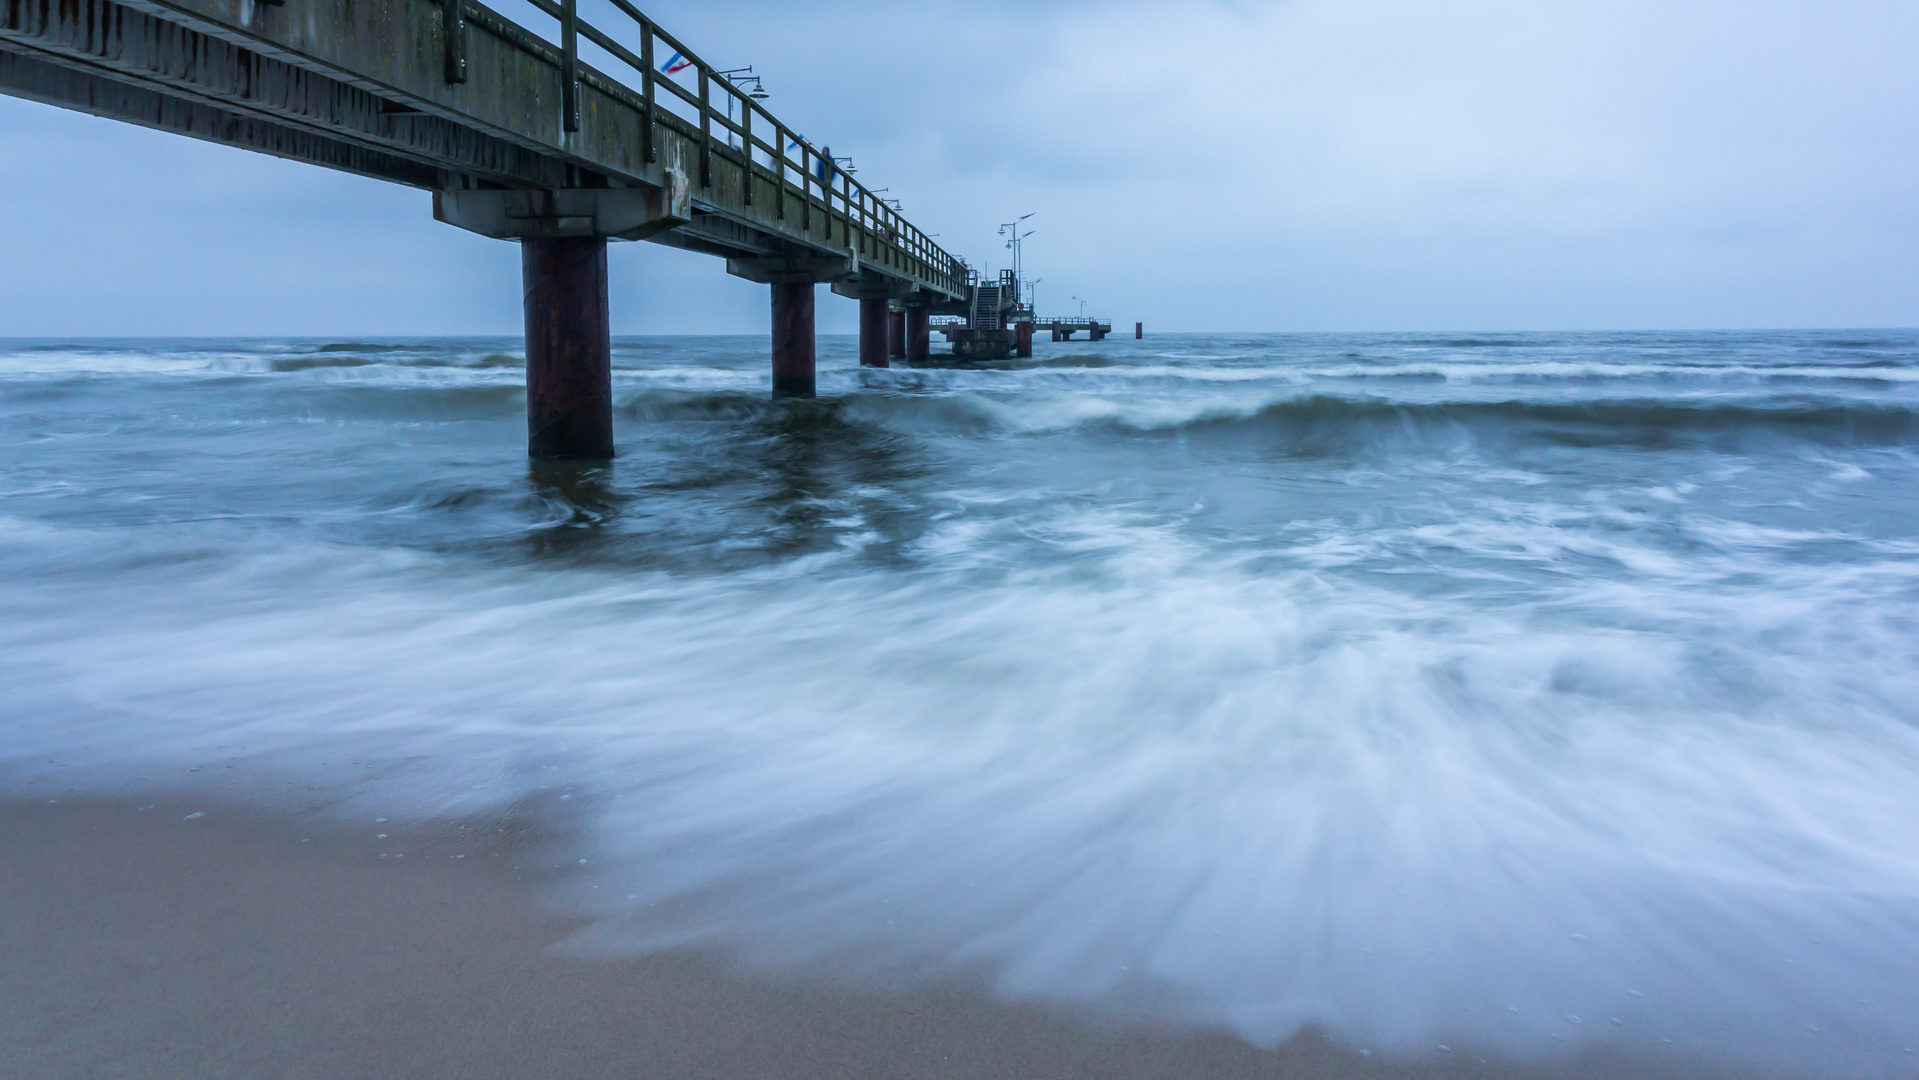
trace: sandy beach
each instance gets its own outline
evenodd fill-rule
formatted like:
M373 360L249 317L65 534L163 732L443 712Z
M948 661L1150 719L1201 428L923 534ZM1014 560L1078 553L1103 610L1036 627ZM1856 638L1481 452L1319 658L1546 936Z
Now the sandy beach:
M452 0L17 0L0 21L0 263L17 267L0 290L0 1080L1336 1080L1919 1080L1919 213L1919 4L1229 0L1195 4L457 3Z
M712 958L680 954L614 961L581 959L558 947L579 925L543 910L534 832L463 825L416 826L371 843L286 816L150 802L7 803L0 816L0 1076L52 1080L70 1077L464 1077L882 1078L1623 1077L1702 1075L1649 1062L1578 1060L1532 1069L1483 1062L1463 1046L1413 1062L1351 1056L1309 1032L1272 1051L1224 1034L1126 1028L1092 1017L998 1004L963 988L883 992L745 975Z

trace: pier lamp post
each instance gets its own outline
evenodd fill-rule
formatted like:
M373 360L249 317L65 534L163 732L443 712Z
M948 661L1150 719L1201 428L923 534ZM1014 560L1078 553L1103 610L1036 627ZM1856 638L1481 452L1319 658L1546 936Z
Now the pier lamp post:
M771 95L764 90L761 78L753 74L754 68L750 65L742 68L717 71L713 73L726 79L736 87L746 91L747 96L755 100L765 100ZM745 89L750 82L751 90Z
M1017 227L1026 220L1034 216L1036 212L1023 215L1009 223L1002 223L999 227L999 234L1010 238L1005 246L1013 251L1013 270L1015 278L1019 278L1021 267L1021 256L1020 245L1024 238L1033 234L1032 229L1022 235Z
M752 74L754 68L750 66L713 72L724 79L737 90L745 91L747 97L756 100L764 100L770 96L764 89L759 76ZM729 122L733 121L734 95L728 93L726 103L726 114ZM733 145L736 134L729 130L727 136L728 145ZM748 119L744 114L746 109L742 107L742 121ZM751 89L747 89L750 83Z

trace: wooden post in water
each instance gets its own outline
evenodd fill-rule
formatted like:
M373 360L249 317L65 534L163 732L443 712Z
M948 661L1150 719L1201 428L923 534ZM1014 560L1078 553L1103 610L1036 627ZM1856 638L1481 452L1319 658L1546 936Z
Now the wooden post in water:
M598 238L522 239L529 456L536 458L609 459L614 456L610 370L610 332L606 240Z
M884 296L859 299L859 360L862 367L889 368L889 354L892 335L889 331L891 322L888 300Z
M770 285L772 301L772 390L774 398L812 398L816 396L815 355L815 285L811 282L776 282Z
M922 363L928 360L930 353L930 309L923 306L908 307L904 313L906 328L906 360L910 363Z

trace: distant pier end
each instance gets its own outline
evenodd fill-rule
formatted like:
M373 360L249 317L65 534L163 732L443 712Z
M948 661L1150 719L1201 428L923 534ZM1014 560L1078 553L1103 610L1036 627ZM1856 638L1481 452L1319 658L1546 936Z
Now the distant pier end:
M1113 331L1112 319L1101 317L1038 317L1030 301L1021 298L1026 287L1016 270L1007 269L990 282L973 275L969 281L971 300L945 303L929 309L939 321L934 328L951 343L954 362L962 364L997 361L1010 357L1031 357L1035 332L1047 331L1054 342L1072 340L1076 334L1085 333L1090 341L1100 341ZM1143 337L1143 323L1136 326L1136 337Z

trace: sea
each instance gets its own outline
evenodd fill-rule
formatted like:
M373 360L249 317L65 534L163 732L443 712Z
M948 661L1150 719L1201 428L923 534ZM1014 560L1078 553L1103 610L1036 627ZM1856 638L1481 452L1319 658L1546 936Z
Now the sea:
M764 971L889 985L965 984L1004 999L1228 1030L1267 1046L1309 1027L1382 1059L1472 1053L1536 1062L1592 1051L1790 1076L1919 1077L1919 331L1540 334L1169 334L1051 343L1009 369L859 369L853 338L821 337L819 399L773 402L764 337L629 338L614 342L617 460L593 465L527 461L518 339L0 341L0 795L16 799L189 795L221 776L240 806L326 816L341 826L543 813L564 824L544 887L553 905L590 920L575 946L616 956L691 947Z

